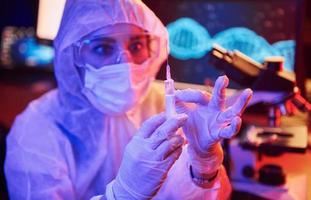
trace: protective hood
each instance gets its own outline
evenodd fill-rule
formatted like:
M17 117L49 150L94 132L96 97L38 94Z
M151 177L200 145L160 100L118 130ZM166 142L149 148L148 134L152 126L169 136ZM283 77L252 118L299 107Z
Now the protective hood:
M73 44L78 41L83 37L100 28L120 23L125 23L134 25L139 27L151 34L153 34L159 37L161 41L160 43L162 51L157 59L154 60L153 66L154 66L150 75L155 77L161 65L167 56L167 46L168 34L166 28L151 10L139 0L67 0L59 32L54 41L55 52L55 59L54 63L55 67L55 73L59 90L59 95L61 102L66 110L70 112L77 110L93 109L91 105L81 93L83 85L77 69L74 63L74 51Z

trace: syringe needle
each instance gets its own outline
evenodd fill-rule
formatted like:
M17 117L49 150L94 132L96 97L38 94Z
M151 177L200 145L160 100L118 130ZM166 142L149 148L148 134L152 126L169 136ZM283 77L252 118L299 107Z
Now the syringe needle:
M168 65L167 63L166 70L166 80L171 80L171 76L169 63Z

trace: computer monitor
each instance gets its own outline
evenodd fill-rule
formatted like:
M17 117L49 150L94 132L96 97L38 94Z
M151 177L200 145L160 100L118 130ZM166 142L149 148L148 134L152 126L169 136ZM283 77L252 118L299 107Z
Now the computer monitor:
M12 70L19 69L32 69L48 70L48 71L52 70L52 66L54 55L54 51L52 47L48 45L38 43L36 39L35 33L35 29L32 27L24 27L8 26L3 29L1 36L0 55L0 68L8 69Z
M297 52L299 53L300 42L301 12L302 1L296 0L263 0L259 1L251 0L238 0L234 1L226 0L193 0L189 1L185 0L143 0L155 13L167 27L170 35L170 50L169 63L171 67L173 78L177 81L200 84L213 83L219 75L225 73L209 63L209 53L212 48L213 43L217 43L229 50L237 49L258 62L263 63L265 57L276 55L285 57L285 61L284 66L286 70L293 71L300 76L302 67L298 60ZM163 67L157 77L161 79L165 79L165 71ZM234 87L240 87L235 82L230 85ZM302 81L303 77L299 77L298 81Z
M24 8L20 8L17 6L12 7L6 12L11 13L19 13L23 11L27 13L27 16L22 15L17 19L20 23L10 23L14 19L6 19L6 25L1 29L0 38L1 43L0 46L0 68L11 69L32 69L32 71L38 69L51 71L53 68L54 50L52 46L52 42L58 31L62 16L66 0L40 0L33 2L28 10ZM23 17L27 19L23 21ZM10 16L11 18L15 16Z

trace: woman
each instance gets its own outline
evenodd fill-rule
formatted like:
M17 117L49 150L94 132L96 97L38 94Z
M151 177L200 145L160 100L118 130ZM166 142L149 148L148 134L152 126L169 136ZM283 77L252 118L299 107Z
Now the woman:
M241 123L240 116L251 96L251 90L246 90L232 107L225 109L224 104L225 99L224 91L228 84L227 77L220 77L216 82L212 97L200 91L192 90L176 91L177 114L170 118L161 113L164 109L164 96L162 86L153 82L156 74L167 55L168 34L162 23L142 2L135 0L107 0L103 1L83 0L79 1L67 1L60 29L54 44L56 53L55 62L55 73L58 84L57 89L32 102L24 112L18 116L7 139L7 154L5 170L11 199L108 199L201 199L205 197L212 199L227 199L231 189L224 168L221 166L223 155L219 141L223 138L231 138L238 130ZM184 132L175 134L181 126Z

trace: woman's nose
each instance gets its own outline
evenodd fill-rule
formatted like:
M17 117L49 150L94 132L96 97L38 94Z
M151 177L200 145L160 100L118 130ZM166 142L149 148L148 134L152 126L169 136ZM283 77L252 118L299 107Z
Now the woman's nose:
M121 51L118 56L116 62L118 64L123 63L132 62L132 60L131 55L129 51L123 50L125 51Z

